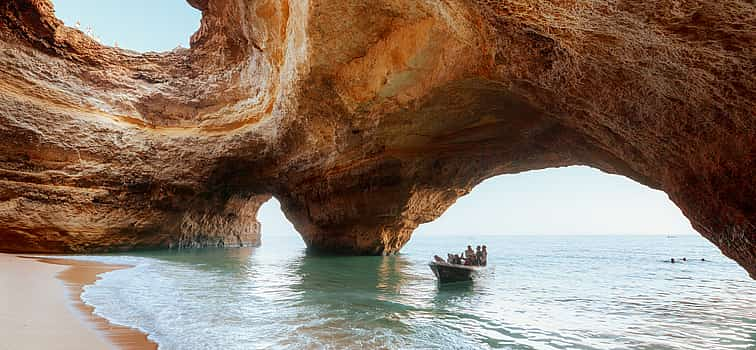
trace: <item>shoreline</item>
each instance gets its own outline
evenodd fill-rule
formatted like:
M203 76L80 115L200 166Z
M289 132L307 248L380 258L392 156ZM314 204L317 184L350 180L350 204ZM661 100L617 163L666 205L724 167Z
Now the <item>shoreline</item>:
M100 279L98 275L107 272L134 267L130 265L114 265L96 262L61 258L43 258L20 256L22 258L30 258L43 263L67 266L68 268L54 276L63 282L68 290L70 299L74 307L85 315L86 320L91 324L113 344L119 349L130 350L157 350L157 344L148 339L146 334L138 329L114 324L105 318L99 316L94 313L94 307L84 303L81 297L85 286L93 284Z
M157 344L147 338L146 334L137 329L113 324L108 320L94 314L94 308L84 303L81 296L85 286L93 284L99 279L98 274L133 267L128 265L113 265L96 262L61 258L8 254L0 254L0 280L6 287L0 286L0 296L4 296L6 305L4 314L0 311L0 327L6 330L0 334L8 343L0 346L0 350L9 349L55 348L62 349L77 348L98 349L153 350L157 349Z

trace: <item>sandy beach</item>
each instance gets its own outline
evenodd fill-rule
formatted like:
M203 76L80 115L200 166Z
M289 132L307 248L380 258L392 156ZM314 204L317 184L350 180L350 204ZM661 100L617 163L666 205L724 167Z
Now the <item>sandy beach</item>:
M0 340L0 350L37 349L157 349L156 344L148 340L146 335L135 329L111 324L106 320L93 314L93 308L83 303L80 298L83 287L96 281L98 274L128 267L64 259L47 259L0 254Z

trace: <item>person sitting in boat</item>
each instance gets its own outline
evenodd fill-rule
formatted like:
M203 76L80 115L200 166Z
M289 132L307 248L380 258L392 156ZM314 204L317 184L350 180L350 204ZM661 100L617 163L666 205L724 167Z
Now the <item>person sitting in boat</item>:
M481 266L486 266L487 264L487 249L486 245L483 245L482 247L481 254L482 252L481 262Z
M465 265L474 265L475 261L475 253L470 245L469 246L468 244L467 249L465 252Z
M447 263L452 264L454 264L454 255L450 253L448 253L447 256Z

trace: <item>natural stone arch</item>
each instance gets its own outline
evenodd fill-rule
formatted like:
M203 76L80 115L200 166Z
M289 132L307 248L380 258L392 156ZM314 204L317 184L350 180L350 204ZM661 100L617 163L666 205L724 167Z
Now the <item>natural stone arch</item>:
M47 0L11 0L0 5L0 244L4 251L87 251L234 241L223 232L236 232L237 241L253 240L252 217L261 199L273 193L310 246L321 249L374 254L395 252L405 243L415 226L439 216L455 199L489 176L538 168L581 164L623 175L667 193L699 231L750 272L756 275L756 184L756 102L753 5L742 1L673 3L651 3L632 0L601 4L591 2L557 3L522 0L503 2L438 1L360 1L196 0L189 3L203 11L201 29L192 36L191 49L158 54L136 54L102 46L56 20Z

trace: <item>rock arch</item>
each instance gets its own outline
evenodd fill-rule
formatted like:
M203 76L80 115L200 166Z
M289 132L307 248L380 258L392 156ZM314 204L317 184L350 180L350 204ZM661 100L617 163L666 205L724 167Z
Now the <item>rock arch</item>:
M225 232L234 232L237 241L255 241L254 214L262 200L273 194L281 201L284 211L312 248L365 254L397 252L418 224L432 220L486 177L532 169L570 165L588 165L665 191L701 233L756 277L756 97L754 4L738 1L643 2L634 0L597 4L593 2L381 1L192 0L188 3L204 12L200 29L193 35L190 49L161 53L136 54L100 45L58 21L48 0L9 0L0 5L0 249L6 251L96 251L177 244L200 245L232 241Z

